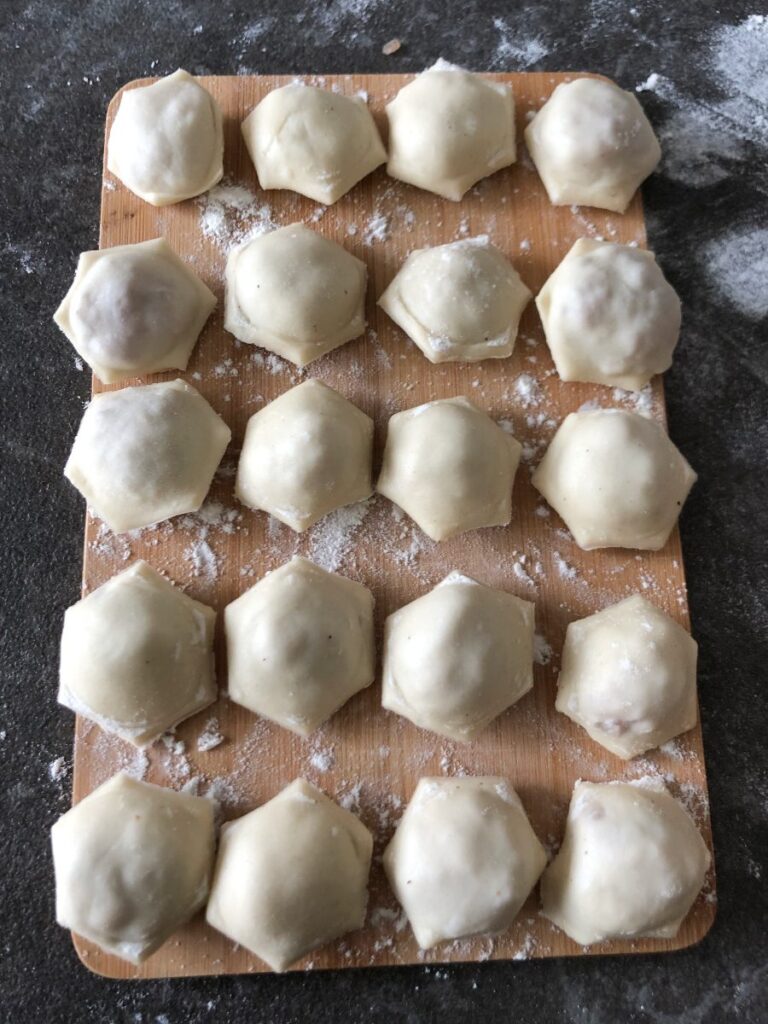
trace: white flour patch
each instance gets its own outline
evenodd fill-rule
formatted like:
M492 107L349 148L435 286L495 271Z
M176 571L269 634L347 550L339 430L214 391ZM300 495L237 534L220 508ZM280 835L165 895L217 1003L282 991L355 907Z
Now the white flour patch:
M723 238L713 240L703 250L702 266L713 288L720 293L744 315L756 319L761 319L768 314L768 227L748 227L735 230Z
M257 197L244 186L226 179L195 201L199 211L199 225L203 236L211 240L225 252L257 236L274 230L278 225L273 221L271 209L267 203Z
M326 516L313 528L310 540L309 558L316 564L329 571L338 570L351 550L355 536L370 509L371 499L338 509Z
M501 67L506 70L521 70L529 68L543 59L549 52L548 47L538 38L522 38L514 32L503 18L493 17L493 25L499 36L495 51L490 60L490 67L495 68Z

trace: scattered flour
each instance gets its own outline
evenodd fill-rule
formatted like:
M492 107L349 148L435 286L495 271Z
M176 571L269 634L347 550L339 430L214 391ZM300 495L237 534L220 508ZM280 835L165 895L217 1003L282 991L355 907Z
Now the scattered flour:
M309 557L319 566L329 571L335 571L339 569L350 552L357 532L370 510L372 498L338 509L326 516L313 527L310 539L310 548Z
M505 70L524 70L536 64L549 54L549 49L541 40L535 37L527 38L518 37L504 19L500 17L493 17L493 26L499 35L495 51L491 57L490 64L491 68L501 68Z
M211 717L206 723L197 740L197 751L204 752L214 749L224 743L225 739L220 730L219 721L217 717Z
M273 219L270 206L244 186L225 180L196 200L199 211L199 225L203 236L211 240L221 249L226 252L252 238L272 230L278 226Z
M704 249L702 255L702 267L714 289L725 297L741 314L756 320L764 318L768 313L768 226L739 227L724 237L713 240Z

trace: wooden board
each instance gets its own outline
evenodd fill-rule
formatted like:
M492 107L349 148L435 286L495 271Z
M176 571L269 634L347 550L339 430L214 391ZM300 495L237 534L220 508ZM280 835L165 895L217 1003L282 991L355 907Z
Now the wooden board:
M394 181L381 168L328 210L289 192L261 193L238 126L267 91L290 80L282 77L211 77L202 79L224 110L226 187L200 200L156 210L133 195L104 170L100 245L105 248L164 235L216 293L220 301L184 374L233 428L233 440L203 513L117 538L92 516L87 518L83 591L87 593L138 558L144 558L191 594L220 610L267 572L299 552L366 584L376 596L378 640L385 617L456 569L535 602L539 653L534 689L469 746L448 742L380 709L380 682L355 697L315 736L305 741L222 699L144 754L78 719L75 744L74 801L79 800L121 767L153 782L218 794L224 818L236 817L270 798L300 774L361 815L376 837L368 924L363 930L312 954L297 969L674 950L697 942L715 917L713 876L675 939L607 943L584 950L539 916L535 893L508 934L442 945L429 953L420 953L384 879L379 856L420 776L458 773L504 775L515 785L542 841L552 849L560 839L572 785L578 777L598 781L662 774L693 811L707 841L711 842L701 735L698 727L664 749L627 764L610 755L554 708L558 660L566 624L639 590L688 628L686 592L677 531L662 552L580 551L531 486L530 473L563 416L585 404L638 408L665 421L661 382L638 398L592 385L563 384L554 372L533 302L525 312L515 353L510 360L432 366L374 303L411 249L487 233L535 293L577 238L586 234L644 246L645 232L639 196L623 216L591 209L553 208L523 149L518 163L481 183L458 205ZM302 536L238 504L233 497L233 476L247 418L266 403L309 376L326 381L376 419L376 471L390 414L431 399L466 394L493 417L508 424L526 449L514 488L512 524L433 544L389 502L381 498L333 515ZM369 265L368 333L302 371L235 340L222 329L223 275L227 247L257 223L283 224L299 220L341 243ZM75 937L76 948L87 966L98 973L120 978L258 972L266 965L196 919L138 969ZM410 76L330 76L310 81L349 93L364 89L383 134L387 132L382 108ZM566 74L489 75L513 85L519 130ZM217 729L225 741L211 750L198 750L198 740ZM222 687L227 679L221 631L216 658ZM119 103L119 92L108 109L107 132Z

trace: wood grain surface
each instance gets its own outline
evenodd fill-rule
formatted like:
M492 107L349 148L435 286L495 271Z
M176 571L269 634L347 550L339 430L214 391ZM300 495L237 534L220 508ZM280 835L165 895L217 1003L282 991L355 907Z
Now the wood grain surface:
M534 689L468 746L446 741L380 709L380 681L356 696L312 738L304 740L230 703L225 696L144 753L78 718L75 739L74 802L122 768L155 783L217 795L225 819L236 817L269 799L300 774L361 816L376 838L366 928L311 954L295 970L675 950L702 939L715 914L714 874L675 939L613 942L583 949L540 916L536 890L509 933L419 950L382 874L380 856L420 776L465 773L503 775L517 788L539 838L552 850L560 840L573 783L661 775L690 808L711 846L702 738L698 727L661 750L627 763L612 756L554 708L559 656L567 624L637 591L690 628L678 531L660 553L607 550L582 552L530 484L530 474L563 417L586 403L639 409L664 422L663 388L658 378L639 398L600 386L562 383L554 372L533 301L524 314L516 350L509 360L433 366L375 304L410 250L485 233L510 259L535 294L577 238L587 236L646 245L640 196L623 216L592 209L552 207L521 143L526 119L568 74L529 73L489 75L514 87L520 148L518 163L490 177L455 204L393 180L380 168L329 209L286 191L262 193L241 137L239 124L266 92L291 80L285 77L202 77L224 111L226 182L252 191L253 203L230 190L160 209L145 204L104 170L100 244L102 248L163 236L220 297L185 373L157 374L146 380L184 378L200 390L233 430L233 439L202 513L117 537L90 513L86 520L83 593L89 592L141 557L195 597L221 610L265 574L298 552L367 585L376 598L378 641L385 617L456 570L535 602L539 652ZM515 432L526 453L514 484L512 524L434 543L383 497L333 515L302 535L236 503L233 477L247 420L259 408L308 376L326 381L376 420L375 473L378 469L389 415L429 400L463 394ZM343 245L368 265L367 334L301 370L250 346L240 345L223 328L223 277L227 246L256 223L286 224L299 220ZM75 935L75 945L84 963L96 973L121 978L260 972L266 965L210 928L199 916L138 969ZM385 104L411 77L355 75L305 79L350 94L363 89L386 140ZM226 661L219 620L216 664L221 688L226 688ZM225 740L207 751L205 737L218 732ZM107 133L120 100L117 93L107 113Z

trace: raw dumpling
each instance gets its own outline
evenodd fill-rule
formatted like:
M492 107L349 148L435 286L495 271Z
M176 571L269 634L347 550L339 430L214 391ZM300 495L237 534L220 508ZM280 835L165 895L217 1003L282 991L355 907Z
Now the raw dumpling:
M154 206L166 206L201 194L217 183L223 175L223 132L221 112L215 100L195 79L182 69L149 85L124 91L109 135L107 168L138 196Z
M587 945L609 939L648 937L673 938L701 889L712 858L692 819L661 783L647 779L641 784L576 782L561 848L543 875L541 886L543 913L577 943Z
M213 801L140 782L120 772L77 804L53 825L51 833L56 884L56 922L100 946L103 950L136 964L145 960L204 905L207 899L214 854L214 808Z
M229 671L229 696L233 701L300 735L309 735L340 708L354 694L373 683L375 663L372 593L361 584L324 570L299 556L266 576L224 609Z
M426 950L440 942L485 933L500 933L511 926L546 864L546 855L530 824L517 794L504 779L489 777L439 778L421 778L395 834L384 853L384 866L395 895L404 908L419 945Z
M186 264L173 251L163 238L148 241L81 253L74 281L53 317L82 358L105 383L173 368L184 370L203 326L216 304L216 297Z
M365 100L358 96L350 97L298 83L292 83L268 93L242 124L242 132L262 189L290 189L323 204L333 204L360 180L386 161L387 155Z
M470 362L493 358L505 358L512 354L521 315L531 295L512 266L486 238L462 240L411 253L379 301L379 305L408 335L431 362L465 361Z
M237 820L223 825L212 888L206 914L209 924L265 961L274 971L283 971L314 949L364 925L367 903L367 888L373 844L372 835L358 819L303 779L297 779L269 802Z
M658 550L665 545L696 477L695 473L658 423L638 414L616 409L576 412L565 418L532 478L533 484L562 517L580 547L585 550L612 547Z
M199 393L181 380L156 384L133 387L94 396L83 417L64 474L113 531L122 532L147 526L169 517L199 510L231 436L230 430Z
M61 645L59 703L98 723L102 728L142 747L186 718L212 703L216 697L213 656L214 610L184 594L143 561L137 562L66 610Z
M697 644L683 628L640 596L634 595L591 616L569 624L567 629L558 684L557 709L585 728L590 737L621 758L628 759L660 745L695 726L697 716L696 683Z
M553 205L586 205L623 213L640 185L658 164L661 154L659 144L638 100L633 94L604 79L584 77L559 85L526 128L525 137L529 152Z
M511 518L511 491L522 449L520 444L466 398L459 397L431 402L394 415L390 420L382 467L376 489L403 509L431 539L439 541L466 531L488 526L508 524Z
M257 237L231 252L226 265L225 328L241 341L263 347L299 366L304 366L363 333L365 326L364 305L367 273L365 265L340 246L300 224L296 223Z
M516 161L514 99L509 86L489 80L443 61L438 62L406 85L386 107L389 124L389 157L387 172L391 176L458 202L467 190L481 179Z
M264 510L296 531L304 531L334 509L369 497L372 492L371 473L373 421L337 392L316 380L308 380L280 396L249 419L236 477L235 494L240 501L252 508Z
M385 627L382 706L405 717L418 726L459 741L469 741L478 735L489 723L533 687L534 604L486 586L453 572L430 592L388 616Z
M681 325L681 305L677 294L665 278L652 253L633 247L581 237L575 244L548 280L536 299L547 341L561 380L590 382L634 390L641 390L655 374L664 372L671 364Z

